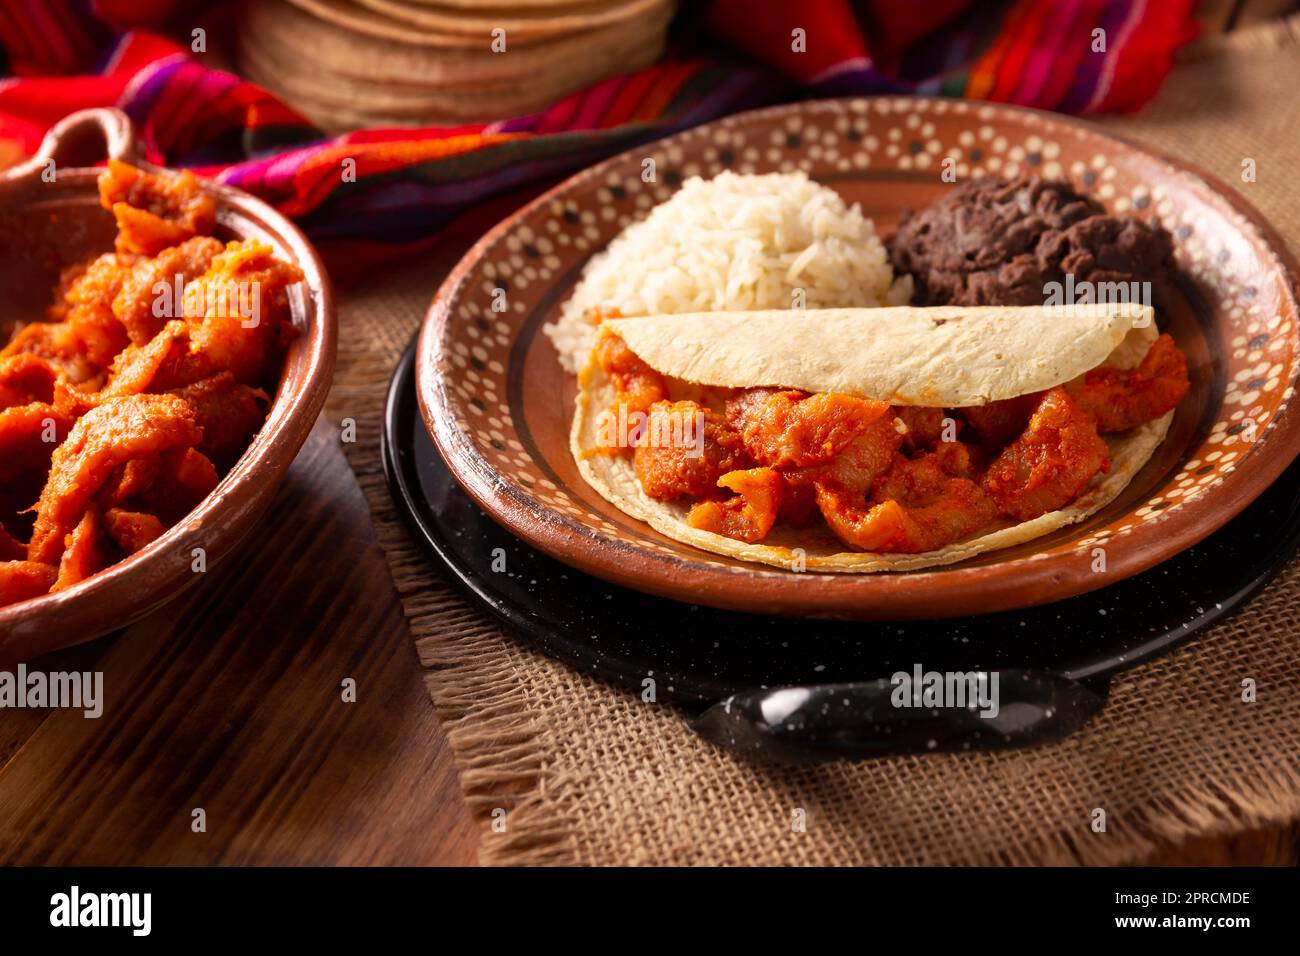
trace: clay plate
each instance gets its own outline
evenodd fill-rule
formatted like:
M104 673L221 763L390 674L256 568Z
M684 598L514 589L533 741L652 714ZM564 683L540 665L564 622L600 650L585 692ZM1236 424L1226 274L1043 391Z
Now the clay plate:
M336 339L335 312L329 280L311 245L291 223L264 203L238 190L204 182L217 202L219 239L258 238L272 246L278 256L303 268L307 280L290 291L295 325L302 331L288 351L284 370L267 419L240 460L213 491L190 515L146 548L69 589L0 608L0 663L19 660L96 637L147 615L204 577L192 570L194 549L203 548L208 569L229 552L266 509L280 480L306 438L324 402L332 377ZM34 159L0 174L0 298L7 306L0 320L0 333L6 342L14 319L38 320L50 304L61 268L112 249L115 227L112 215L99 206L96 182L99 170L82 167L108 156L140 164L128 118L117 110L97 109L71 114L50 131ZM48 183L40 176L50 159L55 160L56 179Z
M578 174L501 223L477 243L442 285L425 320L417 353L417 389L424 422L459 483L488 513L528 543L576 568L625 586L687 602L771 614L872 619L934 618L1002 610L1059 600L1129 577L1180 552L1221 526L1270 485L1300 451L1300 424L1292 409L1300 350L1295 261L1263 218L1227 188L1202 172L1076 121L1030 110L942 99L884 97L807 103L740 114L622 154ZM958 178L1031 172L1068 179L1116 213L1156 216L1173 235L1183 278L1160 320L1188 356L1193 389L1179 408L1167 439L1122 495L1091 519L1030 542L941 569L877 575L795 573L732 561L670 540L614 508L582 481L567 445L576 387L540 327L557 316L587 259L690 176L802 170L861 206L883 236L891 233L903 209L924 207L942 195L941 161L955 158ZM508 311L491 310L496 288L507 289ZM643 160L654 159L657 182L642 182Z

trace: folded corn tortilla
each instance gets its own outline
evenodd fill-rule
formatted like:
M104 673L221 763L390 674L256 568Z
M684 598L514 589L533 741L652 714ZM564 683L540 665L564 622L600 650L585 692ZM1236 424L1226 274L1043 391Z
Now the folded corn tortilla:
M1137 366L1158 334L1150 306L1102 304L1061 307L969 307L842 309L681 314L607 320L602 324L619 334L635 354L674 383L731 388L770 387L844 393L898 405L947 408L982 404L1052 388L1100 366L1127 368ZM643 492L630 457L601 453L601 414L615 404L614 386L593 360L581 371L570 445L581 473L593 488L622 511L671 538L717 554L778 567L849 573L913 570L954 563L984 552L1020 544L1086 518L1117 497L1166 436L1174 411L1121 435L1103 436L1110 449L1111 471L1098 476L1069 507L921 554L849 552L826 526L798 529L777 525L764 541L753 545L687 525L688 504L657 501Z

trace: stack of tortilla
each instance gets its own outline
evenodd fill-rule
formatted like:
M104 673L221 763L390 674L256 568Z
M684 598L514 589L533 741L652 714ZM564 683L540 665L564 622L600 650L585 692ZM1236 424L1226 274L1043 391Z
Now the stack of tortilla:
M335 132L369 126L453 125L496 120L538 112L564 95L613 74L638 69L655 61L661 53L677 0L260 0L242 6L238 28L238 59L243 74L281 97L320 127Z

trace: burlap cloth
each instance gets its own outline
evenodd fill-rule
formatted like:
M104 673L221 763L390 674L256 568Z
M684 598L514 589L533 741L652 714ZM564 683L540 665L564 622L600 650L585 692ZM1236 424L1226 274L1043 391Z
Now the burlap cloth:
M445 255L415 263L342 296L340 362L328 414L357 419L359 441L347 450L368 499L427 674L427 686L451 740L468 800L484 817L479 860L492 864L1114 864L1138 860L1162 843L1195 835L1209 836L1300 817L1300 562L1293 561L1246 609L1177 652L1116 678L1106 710L1084 730L1057 745L1011 753L947 755L774 769L741 762L697 739L671 707L614 691L506 636L460 597L416 548L395 514L380 468L378 442L385 384L449 263ZM1107 119L1113 129L1195 162L1240 190L1300 250L1300 193L1294 178L1300 134L1295 103L1300 94L1300 18L1204 42L1190 50L1154 103L1139 116ZM500 806L508 811L506 832L492 832L489 813ZM1247 676L1258 684L1258 702L1242 703L1240 685ZM1241 161L1256 159L1258 182L1241 183ZM1094 808L1106 810L1105 833L1092 830ZM807 814L804 833L792 827L796 808Z

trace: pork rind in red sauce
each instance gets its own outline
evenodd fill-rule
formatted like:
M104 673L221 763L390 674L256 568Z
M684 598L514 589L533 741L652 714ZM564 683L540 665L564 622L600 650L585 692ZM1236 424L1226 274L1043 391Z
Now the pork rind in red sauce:
M286 348L294 337L288 289L304 277L297 267L276 258L271 248L257 241L224 242L214 236L216 204L191 173L152 173L112 160L98 181L102 205L112 213L119 229L114 250L63 270L46 319L18 326L0 352L0 606L72 586L155 541L197 506L236 462L263 423L282 368Z

